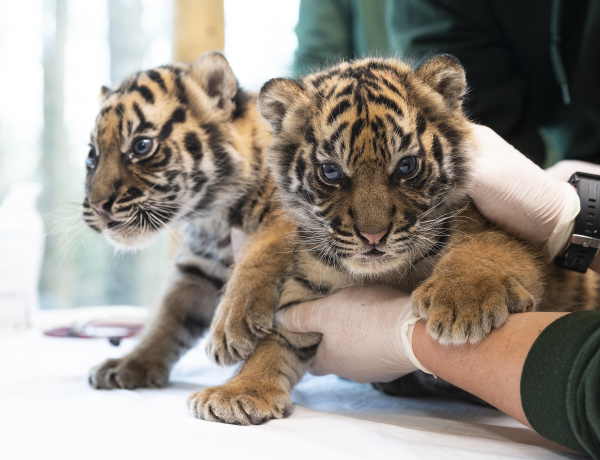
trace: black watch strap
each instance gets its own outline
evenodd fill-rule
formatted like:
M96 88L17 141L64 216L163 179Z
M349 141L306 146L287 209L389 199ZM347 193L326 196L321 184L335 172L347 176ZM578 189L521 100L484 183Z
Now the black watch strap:
M575 187L580 198L581 210L575 220L573 233L563 254L557 258L558 265L568 269L585 273L597 254L600 243L600 176L579 172L575 172L568 182Z

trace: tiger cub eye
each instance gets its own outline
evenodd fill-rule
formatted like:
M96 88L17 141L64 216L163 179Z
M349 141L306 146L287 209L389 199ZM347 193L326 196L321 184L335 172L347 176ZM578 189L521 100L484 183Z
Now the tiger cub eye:
M94 146L90 145L90 149L88 153L88 155L86 159L86 164L89 168L93 168L96 166L97 162L97 154Z
M329 181L337 181L341 179L343 175L341 170L339 166L334 164L323 164L321 167L322 173L325 179Z
M396 173L402 178L409 178L417 172L418 168L418 159L414 156L408 156L400 159L396 168Z
M153 140L149 138L145 137L140 137L135 139L132 145L132 154L140 156L146 155L151 152L153 145Z

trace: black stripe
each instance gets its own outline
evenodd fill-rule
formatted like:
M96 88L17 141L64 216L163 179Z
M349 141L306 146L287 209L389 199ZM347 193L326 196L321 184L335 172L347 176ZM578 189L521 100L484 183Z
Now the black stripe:
M443 123L439 123L438 128L449 143L453 149L462 141L462 137L457 130L453 128L450 124Z
M263 221L266 215L270 212L271 206L271 202L268 200L267 200L263 209L259 216L258 221L259 225Z
M232 114L232 120L234 121L244 116L247 110L250 101L251 101L252 97L250 93L248 93L240 88L239 87L233 99L234 105L235 103L235 108Z
M439 139L437 135L433 134L432 146L432 150L434 158L436 161L439 167L442 168L443 162L443 151L442 146Z
M137 173L133 170L132 169L132 174L139 180L143 182L147 185L151 187L153 191L164 192L170 191L171 188L170 185L163 186L156 182L152 182L142 175Z
M405 134L407 135L402 136L401 141L399 147L399 151L401 151L405 150L410 146L412 139L412 133Z
M311 83L312 83L314 87L318 89L324 82L340 74L340 70L336 68L333 68L333 69L326 71L321 74L320 74L313 79Z
M288 143L283 145L279 148L278 163L278 167L285 179L284 186L289 186L291 180L288 175L289 170L292 166L294 159L300 146L296 143Z
M404 219L406 223L401 227L400 227L395 231L405 231L412 227L412 226L416 223L417 219L415 215L409 212L405 212L403 215Z
M336 97L339 97L348 96L351 94L354 89L354 82L350 82L350 83L336 93Z
M182 325L192 336L196 337L203 333L209 326L209 322L202 318L195 317L190 314L188 314L180 321Z
M172 114L170 118L162 127L158 136L158 140L164 140L171 135L173 129L174 123L181 123L185 122L186 116L185 108L180 107L175 109Z
M306 164L303 158L302 157L298 157L296 164L295 172L297 180L301 182L302 182L303 177L306 170Z
M154 160L149 164L154 168L162 168L166 166L171 160L172 156L172 149L168 146L164 146L157 151L153 156L148 158ZM163 157L161 161L156 162L160 157L159 152L162 153Z
M150 89L146 86L144 85L140 85L136 82L130 87L129 92L137 92L141 94L141 95L147 103L152 104L154 103L154 95Z
M163 92L167 93L167 88L165 83L162 77L158 71L154 70L150 70L147 74L150 79L159 85Z
M212 152L216 167L216 175L217 179L231 178L233 171L233 165L230 157L225 147L226 145L226 141L218 125L213 123L206 123L202 125L202 127L208 135L208 143L209 147ZM221 181L218 185L222 185Z
M126 199L131 200L137 198L138 198L143 195L142 191L136 187L129 187L129 188L126 193L123 197L122 199Z
M188 99L185 91L185 87L182 81L181 76L181 70L175 68L171 70L176 76L174 80L176 88L176 95L179 101L183 105L188 105Z
M217 247L223 249L221 248L226 248L230 246L231 244L231 239L230 235L227 235L218 241L217 242Z
M416 120L416 131L418 136L420 136L425 130L427 126L427 121L425 117L420 113L417 113Z
M390 81L386 78L382 78L381 82L390 90L399 96L404 99L404 98L398 87L397 87Z
M376 95L371 95L371 102L377 104L382 105L391 110L399 116L402 117L403 115L403 111L397 103L393 100L382 94L378 94Z
M246 193L230 208L228 216L228 220L229 224L233 227L242 227L243 222L243 218L242 209L247 202L249 197ZM229 241L230 244L230 238Z
M186 149L198 163L202 158L203 154L202 144L200 140L195 132L189 131L191 132L186 133L184 140L184 144Z
M349 126L349 122L343 121L338 127L330 137L329 140L330 144L335 145L335 144L341 136L343 131Z
M144 116L143 112L139 106L136 101L133 105L134 110L139 120L139 124L137 128L136 127L136 132L143 132L149 129L153 129L155 125L147 121L145 116Z
M203 171L196 171L192 173L190 178L193 183L193 186L192 191L196 194L200 192L208 180L207 176L206 175Z
M353 124L351 130L350 146L351 151L354 151L355 147L355 143L358 136L359 136L363 129L365 125L365 121L361 118L358 118Z
M326 122L330 125L334 123L339 117L351 108L351 103L346 98L337 104L331 111Z
M213 185L206 189L204 195L200 200L194 207L195 210L200 211L205 209L215 201L217 197L217 190L218 186Z
M119 134L123 133L124 113L124 105L120 102L116 107L116 112L118 116L119 120Z
M335 230L338 235L349 238L354 236L353 234L342 230L338 228ZM340 240L337 241L341 241L347 243L347 241Z
M205 279L207 281L213 285L216 289L220 290L224 285L224 281L214 277L207 274L200 268L196 266L192 265L177 264L176 266L181 273Z

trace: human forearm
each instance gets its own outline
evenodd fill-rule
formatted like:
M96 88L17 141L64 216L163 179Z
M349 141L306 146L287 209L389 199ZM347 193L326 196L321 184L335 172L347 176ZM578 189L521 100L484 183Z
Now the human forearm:
M477 344L467 344L459 346L442 345L427 334L424 321L420 321L415 327L412 339L413 349L420 362L437 376L481 398L521 422L529 426L521 405L520 382L523 365L530 349L536 339L545 327L566 313L522 313L511 315L507 323L497 330L493 330L485 340Z

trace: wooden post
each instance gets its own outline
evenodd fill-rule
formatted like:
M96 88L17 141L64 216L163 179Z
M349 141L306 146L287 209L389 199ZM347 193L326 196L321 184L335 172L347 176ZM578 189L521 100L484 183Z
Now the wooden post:
M224 5L223 0L175 0L174 5L174 48L173 57L176 62L191 62L204 52L212 50L223 51L224 47Z

